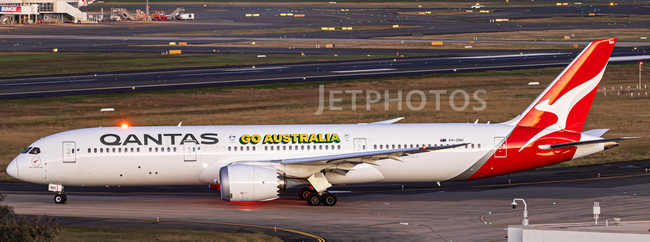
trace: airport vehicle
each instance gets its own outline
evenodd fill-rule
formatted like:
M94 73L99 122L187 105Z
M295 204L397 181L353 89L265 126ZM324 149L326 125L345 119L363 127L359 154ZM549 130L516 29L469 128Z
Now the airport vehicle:
M181 13L183 14L178 15L177 19L180 20L194 20L194 14L192 13Z
M478 4L480 3L476 3L476 4L471 6L470 8L475 9L479 9L484 7L485 6Z
M601 79L617 39L603 39L591 43L568 66L520 115L509 121L497 124L451 123L394 124L402 118L364 124L330 125L178 126L156 127L135 127L129 126L80 129L55 134L36 141L15 158L5 170L14 178L34 183L49 184L49 190L57 193L54 200L57 204L66 202L64 186L204 185L221 188L221 199L232 202L267 201L275 199L288 188L300 185L310 185L301 189L298 196L310 205L336 205L336 195L326 192L333 185L384 182L434 182L474 180L528 170L578 158L618 146L618 142L629 138L600 138L608 130L602 129L582 131Z
M157 21L164 21L168 20L166 15L165 12L157 12L151 15L152 20Z

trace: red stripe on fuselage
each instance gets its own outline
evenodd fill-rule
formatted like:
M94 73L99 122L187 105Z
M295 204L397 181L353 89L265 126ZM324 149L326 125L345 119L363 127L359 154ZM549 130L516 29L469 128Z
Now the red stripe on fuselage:
M527 147L520 151L521 147L531 138L536 134L540 132L540 129L528 127L516 127L506 139L507 145L505 152L499 152L507 156L503 158L498 158L493 154L480 169L466 180L473 180L528 170L553 164L569 160L573 158L577 148L571 147L561 149L545 150L538 149L538 145L548 145L579 141L581 136L580 133L569 131L558 131L547 135L528 145Z

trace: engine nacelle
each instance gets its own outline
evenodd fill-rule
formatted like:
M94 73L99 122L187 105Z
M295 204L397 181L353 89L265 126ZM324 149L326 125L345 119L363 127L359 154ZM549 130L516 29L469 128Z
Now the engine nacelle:
M221 198L226 201L235 202L248 202L267 201L277 199L279 194L288 188L302 183L285 178L283 174L271 167L261 166L250 164L236 164L222 167L220 171Z

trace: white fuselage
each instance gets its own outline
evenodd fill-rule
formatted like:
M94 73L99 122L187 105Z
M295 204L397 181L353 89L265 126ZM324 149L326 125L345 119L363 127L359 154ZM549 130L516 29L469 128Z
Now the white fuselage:
M81 129L55 134L34 142L31 147L40 147L40 154L20 154L16 159L19 179L41 184L63 184L75 186L188 185L216 183L218 168L237 162L283 159L424 146L436 146L461 143L472 143L464 147L414 154L402 158L403 162L391 159L380 160L377 165L359 164L347 175L327 174L331 184L344 184L374 182L434 182L450 180L465 171L483 157L493 153L498 141L508 135L514 127L509 125L486 124L357 124L353 125L299 125L241 126L129 127L125 129L117 127ZM303 178L313 173L308 166L293 165L289 168L271 162L269 165L285 171L288 177ZM241 136L260 135L257 144L247 143L242 145ZM277 144L263 143L266 135L284 138ZM301 140L300 133L309 137L316 135L318 140ZM181 144L184 139L190 140L194 138L198 143L188 142ZM335 133L338 139L332 139Z

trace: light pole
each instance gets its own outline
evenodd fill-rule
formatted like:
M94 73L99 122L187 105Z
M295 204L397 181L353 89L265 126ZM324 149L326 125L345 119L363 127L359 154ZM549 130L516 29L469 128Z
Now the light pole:
M518 200L523 202L524 203L524 207L522 225L524 226L528 226L528 216L527 205L524 199L520 198L515 198L511 204L513 209L516 209L516 206L519 205L515 202Z
M149 21L150 16L149 13L149 9L148 0L146 0L146 18L145 16L146 21Z
M640 91L641 87L641 80L642 68L643 62L639 62L639 84L638 88Z

